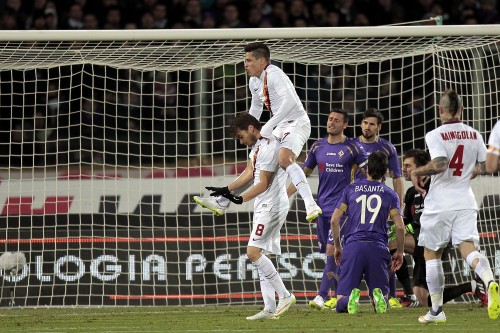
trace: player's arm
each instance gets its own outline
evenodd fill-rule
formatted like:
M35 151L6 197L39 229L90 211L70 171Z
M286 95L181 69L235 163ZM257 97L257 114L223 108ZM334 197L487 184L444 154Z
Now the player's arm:
M246 186L247 184L253 180L253 170L252 161L248 159L247 164L247 165L244 171L241 173L239 177L235 179L232 183L228 185L228 190L230 191L234 191L241 188Z
M251 93L252 98L251 99L251 104L249 110L249 114L256 118L256 119L260 120L263 110L263 103L261 99L255 89L259 89L254 80L250 79L249 84L249 89Z
M333 239L334 251L334 255L337 266L338 264L339 266L342 258L342 248L340 242L340 221L347 208L347 204L346 206L343 202L340 207L335 209L334 213L332 214L331 221L331 227Z
M416 190L424 196L426 192L424 188L423 179L424 176L430 176L441 173L447 170L449 161L447 157L441 156L433 159L427 164L423 166L418 167L411 172L411 176L412 182Z
M484 175L488 173L486 169L486 162L477 162L475 165L471 178L472 179L473 179L478 175Z
M398 178L393 178L393 188L394 190L397 194L400 200L400 204L402 208L404 205L404 198L403 194L404 188L403 181L402 177L396 177Z
M392 255L392 259L391 271L397 271L401 266L403 261L404 241L405 236L404 228L405 228L403 220L399 213L398 209L391 209L391 218L393 219L396 230L396 252Z
M499 157L500 155L500 149L494 146L490 145L489 145L488 149L488 153L486 158L485 169L487 173L493 173L497 172L500 168L500 161Z
M288 197L290 197L297 192L297 189L291 182L287 189L287 193ZM304 166L303 170L306 177L309 177L312 173L313 171L314 170L309 168L305 167Z
M268 189L272 182L275 173L273 172L261 170L259 174L259 183L250 188L250 189L241 195L243 202L246 202L251 200L263 193Z

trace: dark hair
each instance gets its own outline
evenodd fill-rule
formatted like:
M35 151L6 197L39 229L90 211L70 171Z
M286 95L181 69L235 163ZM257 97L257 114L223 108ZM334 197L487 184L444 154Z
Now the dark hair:
M446 112L450 113L453 117L454 116L461 110L462 106L462 100L460 96L453 90L451 89L446 89L441 98L441 101L442 105Z
M338 108L333 108L330 112L330 113L334 112L337 113L342 114L344 119L344 123L348 123L350 119L350 114L346 111L344 109Z
M245 46L244 49L245 53L248 52L252 52L256 59L265 58L268 62L270 59L270 51L268 47L268 46L261 42L253 42L255 43L250 43Z
M246 113L241 113L236 116L233 120L230 126L229 130L232 137L236 139L238 138L238 132L242 130L247 130L248 126L252 125L258 130L262 129L261 128L261 123L253 116L248 113L244 112Z
M363 114L362 120L363 118L363 120L369 117L373 117L377 118L378 124L378 125L382 124L382 123L384 119L383 115L375 108L368 108Z
M431 161L431 158L429 153L421 149L413 149L409 150L404 154L403 159L404 160L408 158L414 158L415 165L418 167L425 165Z
M384 153L380 152L374 152L369 155L368 160L368 173L374 181L375 180L379 180L383 178L388 168L388 161L387 157Z

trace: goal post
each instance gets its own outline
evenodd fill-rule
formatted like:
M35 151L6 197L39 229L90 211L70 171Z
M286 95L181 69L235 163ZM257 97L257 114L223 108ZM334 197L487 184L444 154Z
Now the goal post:
M249 110L248 78L243 67L243 45L261 40L270 46L272 61L284 69L294 83L311 120L312 134L307 146L324 135L329 110L340 106L354 115L346 134L359 135L360 114L370 106L379 109L385 118L380 135L394 143L400 156L410 148L425 148L424 134L437 126L436 103L442 90L453 87L464 98L464 121L478 129L486 140L498 118L500 63L499 51L500 25L478 26L386 26L382 27L183 30L11 31L0 35L0 240L4 252L24 252L27 263L13 268L0 260L2 283L0 306L149 305L261 304L257 275L245 253L252 216L253 203L230 207L223 217L215 217L192 202L193 195L209 195L203 187L227 184L242 171L249 151L230 137L227 130L236 113ZM317 252L315 224L306 223L303 201L294 196L282 233L282 256L275 259L284 282L302 302L315 296L321 279L325 256ZM497 280L500 275L498 220L500 212L499 177L481 176L471 182L478 202L482 251L488 256ZM471 278L466 263L453 251L447 261L447 283L460 283ZM318 180L314 173L309 180L315 193Z

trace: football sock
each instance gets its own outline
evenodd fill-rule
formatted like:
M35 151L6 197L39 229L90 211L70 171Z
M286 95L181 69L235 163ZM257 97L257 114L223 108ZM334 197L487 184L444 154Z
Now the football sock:
M262 270L258 269L260 280L260 286L263 299L264 303L264 310L273 313L276 311L275 291L271 284L263 275Z
M254 264L258 269L262 271L263 277L267 279L274 289L280 298L287 297L291 294L290 293L285 286L280 276L277 271L272 262L269 258L262 254L259 259L254 262Z
M426 261L426 279L430 296L433 311L438 311L441 306L442 308L443 302L444 276L444 273L441 259L434 259Z
M468 292L472 292L472 284L468 282L466 283L455 286L447 287L444 288L443 295L443 303L446 303ZM429 295L428 298L428 304L431 304L431 299Z
M327 260L324 269L322 279L319 290L318 295L322 297L325 300L327 300L330 291L334 285L336 281L335 275L337 271L337 267L335 263L335 258L332 256L327 256Z
M338 300L336 306L336 312L338 313L342 313L347 312L347 307L349 299L348 295L343 297L339 299Z
M413 289L411 283L411 281L408 270L408 266L405 258L403 258L403 260L402 265L400 269L396 271L396 274L399 281L402 285L404 290L405 295L412 295L413 293Z
M306 209L310 205L314 203L313 196L309 185L305 175L303 171L297 163L293 163L286 168L286 172L302 198L304 202Z
M389 272L389 298L394 297L396 297L396 276L394 272Z

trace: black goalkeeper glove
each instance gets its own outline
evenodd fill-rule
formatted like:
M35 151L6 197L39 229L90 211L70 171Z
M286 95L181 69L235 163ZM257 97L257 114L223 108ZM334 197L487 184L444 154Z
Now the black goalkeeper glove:
M243 199L242 196L237 196L230 193L228 194L223 194L222 196L230 200L231 201L236 204L241 204L243 203Z
M226 195L231 194L227 186L223 187L204 187L208 190L213 192L209 195L212 196L222 196Z

